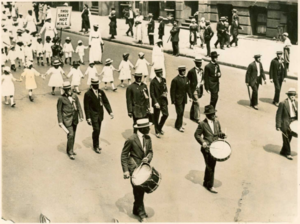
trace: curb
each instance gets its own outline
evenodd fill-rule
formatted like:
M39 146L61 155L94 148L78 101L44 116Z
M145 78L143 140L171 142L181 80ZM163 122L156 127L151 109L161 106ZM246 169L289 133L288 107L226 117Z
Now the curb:
M152 48L154 47L149 46L132 43L130 43L118 40L112 40L108 38L104 37L102 37L103 40L108 41L114 43L122 44L145 49L150 50L154 49ZM247 66L238 65L226 62L218 61L219 64L240 69L247 70ZM67 29L61 29L65 32L76 34L81 36L85 36L88 37L88 35L84 35L80 32L74 31ZM194 58L195 57L190 55L184 54L179 54L179 56L190 58ZM288 79L297 80L298 80L298 77L296 76L287 76ZM164 52L168 54L172 54L172 51L170 50L164 50ZM204 61L208 62L211 60L204 57L204 58L201 59ZM265 70L265 74L269 74L269 72Z

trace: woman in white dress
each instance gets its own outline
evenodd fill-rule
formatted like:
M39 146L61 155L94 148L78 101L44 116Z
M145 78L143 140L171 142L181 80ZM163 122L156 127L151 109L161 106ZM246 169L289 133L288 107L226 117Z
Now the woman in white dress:
M135 73L142 73L144 78L144 82L146 85L147 81L147 77L149 74L148 70L148 66L152 66L153 65L149 63L144 57L145 54L142 52L141 52L138 54L139 58L136 63L135 68Z
M116 91L117 89L116 87L115 89L114 82L113 72L116 71L120 71L116 69L115 69L112 64L113 60L112 61L109 57L107 60L106 58L105 66L104 66L102 71L99 75L99 76L103 75L102 81L105 83L105 91L107 88L107 86L106 86L108 82L110 82L112 87L113 91Z
M80 69L79 68L79 63L76 61L74 61L72 66L73 66L70 71L68 75L67 76L69 79L72 75L72 79L71 86L73 86L73 91L77 93L78 94L82 93L79 90L79 86L81 82L81 79L84 77Z
M142 44L143 36L143 25L142 23L144 18L143 15L139 15L141 14L137 11L136 13L135 24L136 29L135 36L136 41L138 41L138 43Z
M6 66L3 69L4 74L2 75L1 76L1 82L2 96L6 97L5 98L5 104L8 105L9 103L7 98L10 97L11 108L15 106L14 97L14 95L15 89L13 81L16 81L21 82L21 80L17 80L17 79L13 77L10 71L10 68Z
M103 47L104 44L102 39L98 24L94 24L93 29L94 30L91 30L89 37L89 48L90 46L89 53L89 60L90 62L94 62L96 64L101 64L102 59Z
M121 87L125 88L124 87L123 81L125 80L128 80L128 85L132 84L131 83L131 68L135 68L134 67L130 61L128 60L129 56L129 53L124 53L123 55L123 59L120 64L119 67L120 74L119 76L119 80L121 80Z
M36 25L37 23L35 17L32 12L32 10L28 10L28 15L26 17L26 27L30 32L29 31L30 35L32 32L37 32Z
M154 72L154 67L161 67L163 70L163 78L166 78L165 66L164 61L164 54L162 45L162 41L163 40L159 39L153 49L152 54L152 65L153 67L151 69L150 78L151 80L156 77L155 70Z
M64 71L63 70L60 66L60 64L59 60L54 60L53 65L53 67L52 67L47 71L45 75L47 75L51 74L51 76L48 83L48 86L52 87L52 95L55 95L55 87L59 87L61 92L61 94L63 94L62 87L63 82L63 78L62 75L64 75L66 76Z
M94 67L94 63L92 61L91 63L90 61L89 66L86 71L85 74L86 75L88 75L87 84L89 87L91 84L91 80L92 78L96 78L98 75L97 69Z

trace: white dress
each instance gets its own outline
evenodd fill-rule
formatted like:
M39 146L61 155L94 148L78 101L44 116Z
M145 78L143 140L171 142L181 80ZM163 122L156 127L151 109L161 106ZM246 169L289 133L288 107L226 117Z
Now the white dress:
M24 45L20 46L17 43L15 46L15 50L17 57L18 58L24 62ZM15 41L16 43L21 42L24 44L23 37L21 36L17 36L15 39Z
M36 21L33 15L32 16L28 14L26 17L26 24L27 22L26 28L29 29L30 32L29 33L35 32L37 31L36 26Z
M31 39L32 45L32 49L35 53L37 50L37 43L38 45L37 38L36 37L32 37Z
M71 68L71 70L67 76L69 79L72 75L73 76L72 79L71 86L79 86L81 82L81 77L82 79L83 75L80 69L79 68L75 69L76 68Z
M119 78L119 80L126 80L131 79L131 68L133 68L133 67L132 63L128 60L126 61L122 60L119 66L120 73Z
M45 53L45 57L52 57L52 50L51 46L54 44L50 41L49 43L47 42L44 43L43 51L45 51L46 55Z
M135 39L138 41L142 41L143 39L143 17L144 16L140 15L135 18L135 22L142 22L136 26Z
M96 78L98 73L95 67L91 68L93 67L88 67L85 73L85 75L88 75L87 84L87 85L91 85L91 80L92 78Z
M113 74L114 68L111 64L110 66L104 66L102 71L101 74L103 74L102 82L112 82L114 81Z
M84 56L85 55L84 50L90 48L87 46L81 45L80 47L79 44L76 48L76 54L77 52L79 56Z
M15 60L17 59L17 55L16 51L14 51L10 50L8 54L8 59L9 59L11 64L15 64Z
M73 46L72 46L71 42L69 43L64 43L63 48L63 52L65 53L65 57L72 57L72 52L74 52Z
M135 65L136 68L135 72L137 73L141 73L144 75L142 76L147 76L149 75L148 68L148 66L151 64L145 59L138 59L136 63L136 67Z
M49 36L50 36L51 40L57 33L57 31L54 24L52 23L46 22L42 28L40 32L41 35L45 30L44 40L46 40L46 37Z
M154 69L154 68L159 67L161 67L163 70L163 78L166 78L165 66L164 61L164 54L162 46L161 48L156 45L155 45L153 49L152 55L152 59L153 65L151 69L150 78L152 79L156 77L156 75Z
M26 20L23 18L18 18L18 24L20 29L23 29L26 23Z
M25 48L24 46L24 55L26 59L26 62L31 61L33 61L33 54L32 49L33 51L32 46L28 47L27 45Z
M39 43L37 41L35 48L35 52L36 50L37 55L42 54L44 50L44 47L42 43L43 42Z
M63 80L62 75L64 72L61 67L56 68L52 67L46 72L46 75L52 74L49 80L48 85L48 86L53 87L62 87L63 85Z
M90 31L89 41L89 45L91 45L90 51L89 54L89 61L91 62L100 61L102 60L102 56L101 43L103 44L103 42L101 36L101 34L99 28L98 31L93 31L95 30Z
M2 86L1 84L2 90L2 96L13 96L14 94L15 89L13 81L17 81L16 80L12 75L11 73L7 75L1 75L1 80Z
M3 45L1 46L5 47L9 47L11 45L10 36L9 38L9 33L7 32L2 32L1 35L2 43Z
M35 80L35 76L40 76L40 72L39 74L35 69L31 68L32 69L24 69L24 71L21 75L21 77L26 77L26 81L25 83L26 89L30 90L31 89L36 89L37 87L36 81Z

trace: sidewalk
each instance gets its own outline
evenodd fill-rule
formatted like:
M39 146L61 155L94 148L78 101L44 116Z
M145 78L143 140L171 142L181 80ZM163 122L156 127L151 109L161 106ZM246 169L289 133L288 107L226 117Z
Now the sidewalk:
M276 55L276 50L283 50L283 44L272 40L262 39L254 39L244 35L239 35L239 46L237 47L226 48L225 50L215 49L214 44L217 38L216 36L215 27L212 27L215 33L215 34L211 41L211 51L217 51L220 55L218 59L220 64L243 69L247 69L247 67L253 60L253 54L261 54L262 56L261 61L265 71L268 75L269 68L271 61ZM148 49L153 49L149 44L146 25L147 21L143 21L144 27L143 45L137 43L134 38L127 36L126 33L128 26L123 19L117 19L117 34L116 39L112 40L109 39L109 25L110 19L106 16L100 16L92 15L90 18L91 24L98 23L100 27L101 33L104 40L125 44L136 46ZM189 46L189 30L180 30L180 55L193 58L197 55L202 56L204 61L209 61L211 58L205 57L207 48L201 49L200 46L200 41L198 38L198 44L191 50ZM289 78L298 79L298 46L294 44L291 48L291 56L290 54L291 62L288 74ZM71 21L71 28L63 31L75 33L82 35L84 34L79 32L81 28L81 12L72 12ZM165 25L165 35L163 39L163 45L166 53L171 53L172 51L171 41L167 42L172 25ZM158 40L158 24L156 21L155 26L155 35L154 40ZM52 12L53 18L56 14L56 10L54 7Z

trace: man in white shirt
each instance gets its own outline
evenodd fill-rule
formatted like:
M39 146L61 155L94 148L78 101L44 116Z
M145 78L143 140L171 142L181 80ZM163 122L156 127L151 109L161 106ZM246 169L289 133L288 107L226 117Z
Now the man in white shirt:
M276 115L276 130L282 132L283 144L280 154L286 157L287 159L292 160L290 143L293 136L297 138L297 131L291 129L290 124L294 121L298 119L298 103L295 99L296 94L297 96L296 89L294 88L290 88L288 92L287 91L288 98L279 104L278 109Z
M130 25L129 26L129 28L126 33L127 37L130 31L132 38L133 36L133 29L132 29L133 27L135 15L134 10L133 12L132 7L133 6L129 5L129 9L126 17L126 24Z
M288 33L284 32L286 33L283 33L284 47L284 59L285 65L288 71L289 68L290 58L290 49L292 45L290 39L288 37Z

